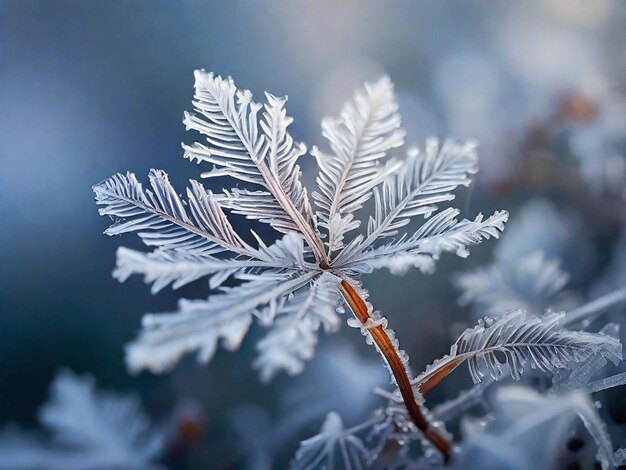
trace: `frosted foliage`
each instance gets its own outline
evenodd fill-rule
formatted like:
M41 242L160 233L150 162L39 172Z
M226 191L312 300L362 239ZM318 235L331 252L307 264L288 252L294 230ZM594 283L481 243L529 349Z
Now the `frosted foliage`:
M153 464L163 450L163 437L161 433L151 430L147 419L141 412L138 401L132 397L125 397L97 392L90 377L80 378L68 372L61 372L52 384L50 400L40 411L40 423L51 436L49 444L36 440L16 431L6 431L0 435L0 469L13 470L142 470L161 468Z
M304 361L312 358L317 340L317 331L321 327L327 332L334 332L339 328L340 322L339 318L335 311L340 295L336 281L331 274L323 274L309 290L303 289L297 292L289 299L283 299L277 309L279 316L275 323L275 327L257 344L259 355L254 364L260 370L261 378L266 381L270 379L281 369L292 375L300 373L304 367Z
M564 314L550 314L540 317L532 317L522 310L510 312L495 320L488 317L480 321L476 327L465 330L451 347L449 355L427 367L425 372L415 379L416 384L423 383L439 372L467 361L471 377L475 383L481 382L486 375L497 381L502 375L502 358L507 365L512 377L517 380L521 378L526 362L530 362L533 367L545 372L553 373L573 362L580 362L597 353L616 363L621 360L622 346L618 340L607 335L564 330L559 326Z
M490 416L486 425L482 426L467 422L463 426L465 438L457 461L459 468L512 469L552 469L558 463L554 460L564 448L571 434L571 425L578 418L596 443L598 460L604 469L614 468L614 460L611 441L604 424L600 418L596 409L587 395L579 391L560 396L548 397L528 388L510 386L497 390L493 400L494 413Z
M304 362L312 357L319 331L334 332L340 326L334 311L342 309L338 286L343 279L358 287L361 275L386 266L393 274L402 274L413 267L432 274L437 260L444 251L467 257L469 247L491 237L498 238L509 215L504 211L471 220L461 219L459 210L448 208L439 212L439 205L453 200L456 187L469 185L478 168L475 144L429 139L423 149L395 150L405 144L392 83L386 76L358 90L336 118L324 118L321 130L330 147L327 152L314 147L311 152L319 168L313 209L301 180L300 158L311 158L305 145L293 139L288 129L293 121L285 109L287 98L266 93L264 103L256 103L250 91L238 88L233 80L197 70L192 111L184 113L184 124L200 141L183 145L184 157L204 167L200 177L229 176L236 186L215 193L193 179L181 196L163 170L150 170L146 189L133 173L117 174L93 187L100 213L111 217L114 222L104 233L111 235L134 232L154 251L147 253L120 247L113 276L122 282L137 273L157 292L166 287L178 288L201 278L208 279L210 289L220 289L206 300L181 300L177 312L145 316L140 336L127 347L127 363L131 370L169 371L185 354L196 352L201 363L211 360L219 344L230 350L236 350L255 320L269 330L258 346L259 355L255 364L264 380L284 371L294 375L303 369ZM231 212L271 226L283 236L269 245L254 232L244 237L231 223ZM373 214L365 213L364 203L373 199ZM355 231L362 221L368 221L364 234ZM411 221L419 221L417 228L409 229ZM397 159L389 154L398 151Z
M462 305L472 304L475 310L484 314L496 316L515 309L523 309L539 315L551 307L555 309L565 297L563 290L569 279L569 275L561 269L559 261L546 259L540 251L527 256L516 259L508 259L496 261L493 265L458 275L454 278L454 284L462 293L458 303Z

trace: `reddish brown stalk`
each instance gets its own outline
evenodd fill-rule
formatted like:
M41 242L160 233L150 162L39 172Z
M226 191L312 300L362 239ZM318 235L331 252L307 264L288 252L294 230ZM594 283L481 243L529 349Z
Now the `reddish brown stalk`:
M451 455L451 445L428 421L422 413L417 402L406 370L391 340L383 327L379 325L368 329L373 340L388 363L408 412L412 420L425 437L441 452L447 463ZM342 295L350 307L355 317L364 325L370 317L365 302L347 281L342 280L340 284Z
M465 358L456 358L436 368L421 379L417 386L420 393L425 394L437 385L463 362Z

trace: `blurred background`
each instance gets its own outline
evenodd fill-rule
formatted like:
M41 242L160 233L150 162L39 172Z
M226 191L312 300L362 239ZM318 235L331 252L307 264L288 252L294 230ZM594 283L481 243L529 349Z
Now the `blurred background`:
M13 421L28 429L36 426L37 409L46 399L50 381L61 367L93 375L102 389L136 393L153 422L166 422L177 409L186 409L200 429L188 438L196 444L165 459L170 468L236 468L263 463L281 468L296 449L298 441L313 434L328 411L339 411L348 425L366 417L378 403L372 388L389 384L379 357L355 329L344 327L339 334L321 338L315 358L300 377L281 376L265 387L251 366L258 330L254 330L236 354L221 351L207 368L187 357L171 374L130 376L124 367L124 345L136 335L143 313L174 310L178 297L201 298L208 294L208 285L200 281L177 291L166 289L154 297L138 277L119 285L111 276L117 246L140 247L134 236L110 238L102 235L108 221L98 216L90 186L117 172L131 170L141 178L151 168L165 169L179 189L201 169L182 158L180 141L190 141L181 122L184 110L191 108L194 68L234 77L238 85L261 97L263 91L289 96L288 113L296 119L291 129L295 139L325 147L318 128L321 117L336 114L355 88L386 73L395 85L408 143L420 144L429 136L478 139L481 170L475 184L459 193L455 204L468 217L502 208L511 211L511 224L502 241L512 251L531 241L561 260L572 276L569 286L583 298L607 288L597 281L625 268L614 261L625 216L626 148L626 2L604 0L536 0L525 2L465 1L233 1L229 2L155 1L86 2L1 0L0 13L0 426ZM399 279L382 270L364 279L374 305L387 315L416 371L447 351L453 338L475 321L467 309L459 306L450 275L490 262L499 242L491 240L473 249L469 260L445 257L430 278L414 270ZM313 157L301 159L306 184L312 188L316 171ZM433 392L433 403L455 395L453 386ZM450 379L468 385L466 375Z

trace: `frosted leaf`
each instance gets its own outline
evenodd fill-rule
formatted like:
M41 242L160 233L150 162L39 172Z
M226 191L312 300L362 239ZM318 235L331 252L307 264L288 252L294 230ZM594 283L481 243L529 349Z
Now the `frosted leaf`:
M127 347L126 361L132 372L147 368L153 372L164 372L174 366L185 353L198 349L198 358L200 362L206 363L213 357L219 340L228 350L236 350L247 332L253 317L262 308L269 305L273 318L278 299L307 285L316 273L309 273L293 278L284 273L247 276L247 282L236 288L223 288L223 293L211 296L207 301L194 301L180 300L178 313L153 315L147 314L143 320L143 329L138 339Z
M169 249L183 250L201 255L211 255L226 250L252 257L254 252L236 233L231 226L217 201L210 192L206 192L200 184L192 181L192 187L188 191L188 202L183 201L169 182L167 174L161 170L151 170L149 177L152 190L144 190L133 173L118 174L93 187L97 204L103 206L98 212L102 215L108 215L116 221L104 232L110 236L129 232L137 232L146 245Z
M317 178L318 190L312 194L318 208L317 214L321 226L328 230L330 243L334 249L340 248L342 235L357 227L359 223L345 223L342 219L350 218L351 214L361 208L372 195L373 188L381 182L393 170L399 168L399 165L382 167L381 163L387 155L388 151L403 144L404 131L400 130L400 122L391 82L386 76L373 84L365 84L364 89L356 92L352 100L345 104L338 119L326 118L322 121L322 133L328 140L333 152L332 156L324 154L314 147L312 153L316 157L320 171Z
M417 149L413 152L409 152L401 170L390 175L385 179L381 189L375 188L375 214L369 220L366 240L361 245L362 250L378 239L395 235L414 217L420 215L427 217L437 210L437 204L455 199L453 192L459 185L468 186L471 182L470 175L477 173L477 158L475 144L471 142L461 144L448 140L442 144L436 139L429 139L426 143L425 151L421 152Z
M578 417L597 444L597 458L603 469L614 468L612 445L606 427L587 395L579 391L572 392L566 395L545 397L528 388L510 386L496 390L493 402L494 414L485 426L465 426L465 437L459 457L459 461L469 468L500 469L520 469L535 468L539 462L551 469L556 463L556 459L570 436L572 422Z
M498 212L484 220L482 214L478 215L474 221L465 220L458 222L457 218L459 214L458 210L449 208L430 218L410 237L402 237L398 240L376 248L359 253L354 253L347 249L343 252L339 259L344 262L343 268L358 270L362 272L367 270L362 265L373 267L402 265L407 254L413 255L418 254L427 255L434 259L438 259L443 252L452 252L461 257L465 257L469 255L468 247L480 243L483 239L498 238L508 218L508 213L504 211Z
M618 340L607 335L564 330L559 326L564 314L550 314L540 317L533 317L521 310L508 313L494 321L487 323L481 320L475 328L465 330L451 347L449 355L427 367L425 371L414 380L420 386L445 371L444 376L463 362L467 361L472 380L476 383L481 382L485 374L497 381L502 375L501 357L508 366L512 377L516 380L520 380L527 360L534 367L544 372L554 373L558 369L565 368L570 362L581 362L596 353L616 363L621 360L622 346Z
M454 279L454 285L463 292L458 302L462 305L472 304L475 310L490 315L498 316L508 311L519 309L523 309L536 314L541 314L550 307L556 307L563 299L563 289L569 280L569 275L561 269L559 260L547 260L541 252L537 252L530 255L516 259L496 261L493 265L458 275Z
M211 277L209 283L212 288L218 287L229 277L242 270L258 267L280 267L279 265L259 260L233 259L223 259L207 256L203 256L179 250L157 250L151 253L146 253L121 247L117 251L116 267L112 275L121 282L126 281L133 274L142 274L146 283L152 283L151 293L155 294L170 284L176 289L203 277Z
M151 430L147 418L142 414L138 401L132 397L126 397L97 392L90 377L78 377L64 370L55 379L52 385L50 400L40 411L40 422L51 437L50 443L40 442L20 433L7 431L0 435L0 469L13 470L134 470L157 469L154 463L163 451L163 433Z
M359 438L344 428L341 418L337 413L331 412L327 416L318 435L302 441L290 468L294 470L324 469L329 470L336 468L355 469L366 468L370 452Z
M277 318L268 334L256 345L260 356L254 361L254 366L260 370L261 379L267 382L281 370L285 371L290 375L300 374L304 367L304 361L310 360L313 356L318 332L321 326L328 333L334 332L340 327L340 322L335 310L340 294L336 279L330 274L324 274L309 288L303 288L294 295L291 299L283 300L277 308Z
M319 250L321 243L314 232L310 206L306 192L299 179L300 171L297 160L307 149L301 144L295 144L286 129L292 121L284 109L285 98L278 98L268 93L260 128L257 115L263 106L252 101L252 94L247 90L238 90L231 78L225 79L197 69L195 77L194 113L186 112L184 118L185 128L196 130L205 136L208 146L197 142L191 145L183 145L186 158L215 165L213 172L203 174L203 176L228 175L243 181L261 186L267 191L259 192L238 191L235 198L227 199L226 204L237 212L270 224L280 232L296 231L303 235L312 249ZM260 216L258 204L262 201L258 198L263 200L264 215Z

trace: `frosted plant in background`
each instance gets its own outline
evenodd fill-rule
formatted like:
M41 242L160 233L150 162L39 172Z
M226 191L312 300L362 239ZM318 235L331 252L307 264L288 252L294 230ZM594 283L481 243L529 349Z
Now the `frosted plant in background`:
M611 441L606 428L588 395L580 391L576 391L560 396L547 397L529 388L508 386L497 390L493 398L493 413L487 417L486 423L466 421L463 426L464 442L459 456L460 468L503 469L538 469L566 468L569 463L565 452L567 440L571 437L573 421L579 419L597 444L597 459L604 468L614 468L614 459Z
M523 309L538 314L542 313L549 308L557 309L561 305L569 300L567 293L562 291L569 280L569 274L561 269L559 261L552 259L548 261L540 251L515 260L500 260L487 267L481 267L471 271L457 275L453 280L454 285L462 292L459 302L462 306L472 304L475 311L484 314L498 316L515 309Z
M342 419L346 421L354 421L368 414L373 406L381 402L381 398L371 393L372 389L383 385L388 379L388 375L376 358L359 354L352 345L343 342L338 344L330 344L320 351L299 380L289 382L286 387L281 387L279 399L281 405L278 414L272 415L257 405L241 405L228 412L230 426L238 435L237 446L240 455L246 462L247 468L258 470L275 467L274 457L282 451L294 452L292 448L284 445L294 437L299 435L313 423L317 422L327 415L329 409L342 410Z
M534 198L524 204L514 215L507 228L506 232L494 249L495 258L499 260L515 260L536 252L542 252L547 259L562 259L564 252L571 244L580 229L578 221L569 213L559 210L549 201L539 198Z
M185 353L196 351L202 363L211 360L219 341L230 351L238 347L254 319L270 329L267 337L259 344L260 356L256 363L263 378L271 378L277 371L300 372L304 361L311 358L318 329L334 332L340 324L335 312L344 300L356 315L352 323L380 350L416 425L447 456L450 444L423 417L411 387L405 357L385 318L364 301L368 294L360 286L360 276L382 266L399 273L413 266L429 273L443 251L467 257L469 246L499 235L509 214L503 211L486 218L479 214L474 220L459 220L459 211L450 207L438 212L438 205L452 200L457 186L468 186L478 167L474 144L429 140L424 150L410 149L403 158L393 159L388 154L405 143L391 83L387 78L365 85L343 108L339 117L323 119L322 131L330 145L330 153L311 149L319 167L314 212L300 178L298 159L306 153L306 146L295 142L287 130L292 121L284 109L286 99L267 94L265 104L254 103L250 91L238 89L232 81L197 70L193 112L184 114L185 127L203 134L205 141L183 146L188 160L211 165L202 177L229 176L246 185L215 193L192 180L183 200L162 170L149 171L150 190L144 188L132 173L116 175L93 187L101 214L111 216L116 222L105 232L110 235L134 232L155 251L147 254L121 248L114 276L122 280L135 273L143 275L156 291L171 283L175 288L202 277L210 277L210 287L217 288L230 277L241 283L235 287L224 287L207 300L181 301L178 312L144 316L142 334L126 351L130 370L148 369L156 373L171 369ZM229 211L271 226L284 236L269 245L253 232L254 245L232 227L227 215ZM354 232L362 224L359 215L365 203L373 197L374 213L369 216L364 233ZM417 229L406 230L412 220L424 220Z
M135 398L97 392L90 377L78 377L64 370L57 375L52 385L49 402L40 410L40 423L51 436L48 444L15 430L7 429L0 435L0 469L13 470L142 470L163 468L156 464L163 452L163 433L151 428L148 420L141 411L139 403Z

